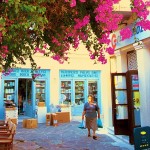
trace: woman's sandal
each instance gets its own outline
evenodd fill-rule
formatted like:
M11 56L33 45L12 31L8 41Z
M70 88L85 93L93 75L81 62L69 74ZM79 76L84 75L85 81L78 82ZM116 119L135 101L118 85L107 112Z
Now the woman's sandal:
M91 137L90 133L89 135L88 133L88 137Z
M96 140L97 140L97 136L93 136L93 139Z

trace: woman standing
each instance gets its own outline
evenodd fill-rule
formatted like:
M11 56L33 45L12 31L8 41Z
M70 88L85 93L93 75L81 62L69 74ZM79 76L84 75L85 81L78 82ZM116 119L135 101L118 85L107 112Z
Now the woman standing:
M97 115L98 113L98 118L100 118L100 111L99 106L95 103L94 102L94 97L91 95L89 95L88 98L88 102L84 104L84 107L82 115L82 120L84 120L84 114L86 119L85 120L86 127L88 130L88 137L89 137L91 136L90 131L91 128L93 132L93 139L96 140L97 140L97 138L96 133L95 133L98 128L97 125Z

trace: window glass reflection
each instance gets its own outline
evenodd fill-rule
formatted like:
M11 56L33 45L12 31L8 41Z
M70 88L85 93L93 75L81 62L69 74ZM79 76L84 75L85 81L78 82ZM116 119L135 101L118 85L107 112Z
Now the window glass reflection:
M115 91L116 99L116 104L127 104L127 95L126 91Z
M122 119L128 119L128 115L127 106L124 106L120 105L116 107L116 119L119 119L117 120Z
M115 84L114 82L115 86L115 89L126 89L126 78L123 76L115 76L114 80Z

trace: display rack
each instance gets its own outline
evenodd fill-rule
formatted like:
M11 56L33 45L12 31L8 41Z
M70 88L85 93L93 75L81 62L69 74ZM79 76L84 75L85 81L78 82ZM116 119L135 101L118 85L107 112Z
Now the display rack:
M66 104L70 104L71 102L71 81L61 81L61 101L60 99L61 103Z
M85 102L84 93L84 81L75 81L75 103L79 105Z
M4 101L9 100L14 101L15 87L15 81L13 80L8 80L10 81L5 81L4 84Z
M89 81L88 84L88 90L89 88L88 94L92 94L94 97L94 101L97 102L97 81Z
M36 99L37 103L40 102L45 102L45 81L36 81Z

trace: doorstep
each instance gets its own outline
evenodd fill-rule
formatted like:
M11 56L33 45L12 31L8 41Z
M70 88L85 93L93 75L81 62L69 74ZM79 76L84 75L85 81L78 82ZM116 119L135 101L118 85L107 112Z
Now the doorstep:
M108 133L116 137L117 138L118 138L123 141L129 144L130 144L129 141L129 136L125 135L115 135L114 132L114 127L107 127L107 129L106 129Z

